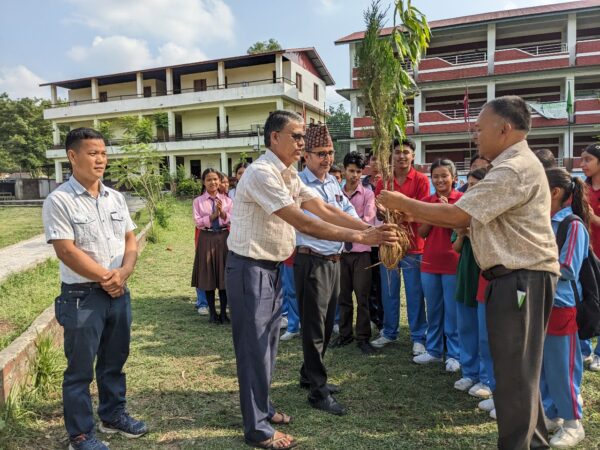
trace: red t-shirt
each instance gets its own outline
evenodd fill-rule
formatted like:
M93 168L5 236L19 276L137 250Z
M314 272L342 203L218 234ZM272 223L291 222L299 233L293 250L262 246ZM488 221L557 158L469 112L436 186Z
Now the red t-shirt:
M591 186L589 186L588 195L588 201L592 207L596 216L600 216L600 189L594 191ZM596 256L600 258L600 226L592 224L591 227L591 239L593 250Z
M405 180L402 185L398 184L394 177L393 190L401 193L410 198L421 200L428 196L430 191L429 186L429 180L427 176L411 167L411 168ZM410 223L409 226L412 231L411 242L409 253L414 254L422 254L424 247L424 239L419 236L417 230L419 225L416 223ZM379 180L374 191L376 196L383 190L383 181Z
M426 239L425 242L421 267L421 271L426 273L454 275L457 271L459 256L454 250L452 246L451 237L453 230L436 226L433 226ZM453 189L448 197L448 204L454 204L463 194ZM441 203L437 193L424 198L422 201L430 203Z
M479 279L478 288L476 299L479 303L486 303L485 292L489 283L480 273Z

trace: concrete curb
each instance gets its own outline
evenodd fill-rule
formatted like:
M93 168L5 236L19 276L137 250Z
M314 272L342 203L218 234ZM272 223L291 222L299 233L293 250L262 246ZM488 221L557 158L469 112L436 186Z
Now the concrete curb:
M21 388L29 383L30 367L36 356L37 344L41 336L49 335L56 345L62 343L63 328L55 320L54 303L37 317L26 331L0 352L0 405L5 403L12 390ZM147 235L152 224L148 223L136 237L138 244L138 256L143 250L147 242Z

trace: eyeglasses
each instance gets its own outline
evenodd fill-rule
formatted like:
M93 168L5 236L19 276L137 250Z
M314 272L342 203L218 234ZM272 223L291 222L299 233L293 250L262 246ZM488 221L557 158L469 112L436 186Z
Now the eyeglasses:
M325 157L332 157L335 155L335 151L331 150L329 151L322 151L316 152L310 151L306 151L306 153L310 153L315 155L319 158L321 159L325 159Z
M289 134L296 143L300 143L300 142L305 140L306 136L305 134L299 133L286 133Z

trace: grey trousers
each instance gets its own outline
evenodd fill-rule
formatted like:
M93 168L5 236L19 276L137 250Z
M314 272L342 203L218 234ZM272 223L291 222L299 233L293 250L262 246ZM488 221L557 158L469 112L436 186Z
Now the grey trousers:
M273 436L274 429L268 421L275 413L275 409L270 399L270 386L272 381L278 347L280 323L282 310L282 292L278 275L279 269L274 263L255 260L251 260L229 252L226 264L225 282L230 307L233 341L235 351L241 410L243 419L244 433L246 440L253 442L263 441Z
M490 281L486 293L486 316L490 348L493 361L496 381L496 388L493 394L496 411L499 437L498 449L509 450L548 449L548 433L545 425L540 393L540 378L545 335L555 293L557 278L553 273L539 271L521 270ZM520 308L517 301L517 291L526 292L526 298Z

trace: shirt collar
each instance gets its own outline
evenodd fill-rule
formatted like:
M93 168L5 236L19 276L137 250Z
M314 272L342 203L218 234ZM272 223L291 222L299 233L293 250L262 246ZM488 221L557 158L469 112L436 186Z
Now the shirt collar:
M529 148L528 144L526 140L522 140L507 148L491 162L491 166L495 167L499 164L504 161L518 152Z
M458 200L459 197L460 199L460 193L454 188L453 188L450 193L447 197L448 200ZM436 191L436 193L434 195L439 198L439 196Z
M362 184L362 182L359 182L356 189L352 192L348 194L346 190L343 187L342 190L343 194L350 199L357 193L362 194L360 195L364 194L365 187Z
M89 193L76 179L72 174L68 181L74 191L78 195L83 195L87 193L89 196ZM109 193L100 179L99 180L99 196L108 196Z
M573 214L572 208L570 206L566 206L568 207L563 208L555 213L552 217L552 221L561 222L568 216L572 214Z
M315 174L306 167L302 172L307 181L307 183L318 183L324 185L329 183L333 181L337 183L337 179L331 175L327 173L325 180L321 181Z
M273 164L278 171L282 172L289 169L292 173L297 172L297 171L293 164L287 167L285 165L275 153L268 148L264 155L265 159Z

